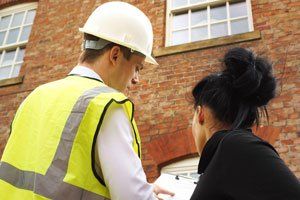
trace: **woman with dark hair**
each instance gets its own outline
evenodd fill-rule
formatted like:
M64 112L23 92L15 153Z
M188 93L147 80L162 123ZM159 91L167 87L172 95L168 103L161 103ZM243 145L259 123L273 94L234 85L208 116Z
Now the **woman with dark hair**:
M272 72L272 65L265 59L256 56L252 51L241 48L235 48L228 51L223 59L225 69L220 73L213 74L206 77L197 84L192 92L194 99L195 112L193 122L193 134L198 152L201 156L198 168L198 172L201 176L193 194L190 200L214 200L218 199L247 200L300 200L300 184L297 179L280 158L277 152L271 145L254 135L251 130L252 125L259 123L259 109L267 115L266 105L275 95L276 82Z

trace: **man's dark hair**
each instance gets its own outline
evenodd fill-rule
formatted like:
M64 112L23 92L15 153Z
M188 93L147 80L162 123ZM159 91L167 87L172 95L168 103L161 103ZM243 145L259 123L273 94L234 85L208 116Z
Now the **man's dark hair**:
M108 44L104 47L105 48L99 50L89 49L84 49L79 58L79 62L81 63L86 62L90 63L94 63L97 58L102 55L108 50L109 50L114 46L119 46L124 56L127 60L130 60L132 53L130 49L128 48L112 42ZM98 41L99 39L99 38L95 36L90 34L84 33L84 40L91 40Z

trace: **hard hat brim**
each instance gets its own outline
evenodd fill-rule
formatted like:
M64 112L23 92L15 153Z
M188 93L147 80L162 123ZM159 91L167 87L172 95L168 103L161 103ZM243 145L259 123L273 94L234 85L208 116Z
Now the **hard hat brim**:
M123 46L131 49L135 51L139 52L144 55L146 56L145 62L156 65L159 65L154 58L150 55L148 55L143 52L138 51L138 50L126 43L122 41L119 41L115 39L102 35L97 34L99 33L94 33L88 30L87 30L83 27L84 28L79 28L80 33L81 32L90 34L103 39Z
M146 55L146 57L145 62L155 65L159 65L155 59L151 56L150 55Z

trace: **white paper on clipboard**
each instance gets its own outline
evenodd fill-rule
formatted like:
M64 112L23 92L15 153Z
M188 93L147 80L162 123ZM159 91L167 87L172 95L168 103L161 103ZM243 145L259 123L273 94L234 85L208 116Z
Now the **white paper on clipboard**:
M195 179L187 178L170 174L162 173L160 177L155 181L156 184L166 189L175 193L175 196L172 197L168 195L165 195L159 194L159 197L164 199L165 200L189 200L191 197L196 186L196 184L197 180Z

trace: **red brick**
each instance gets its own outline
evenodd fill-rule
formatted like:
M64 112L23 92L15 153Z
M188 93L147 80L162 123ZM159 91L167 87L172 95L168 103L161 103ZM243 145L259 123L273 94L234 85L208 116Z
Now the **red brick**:
M294 144L293 140L289 139L288 140L284 140L280 141L282 142L282 144L286 145L290 145Z

